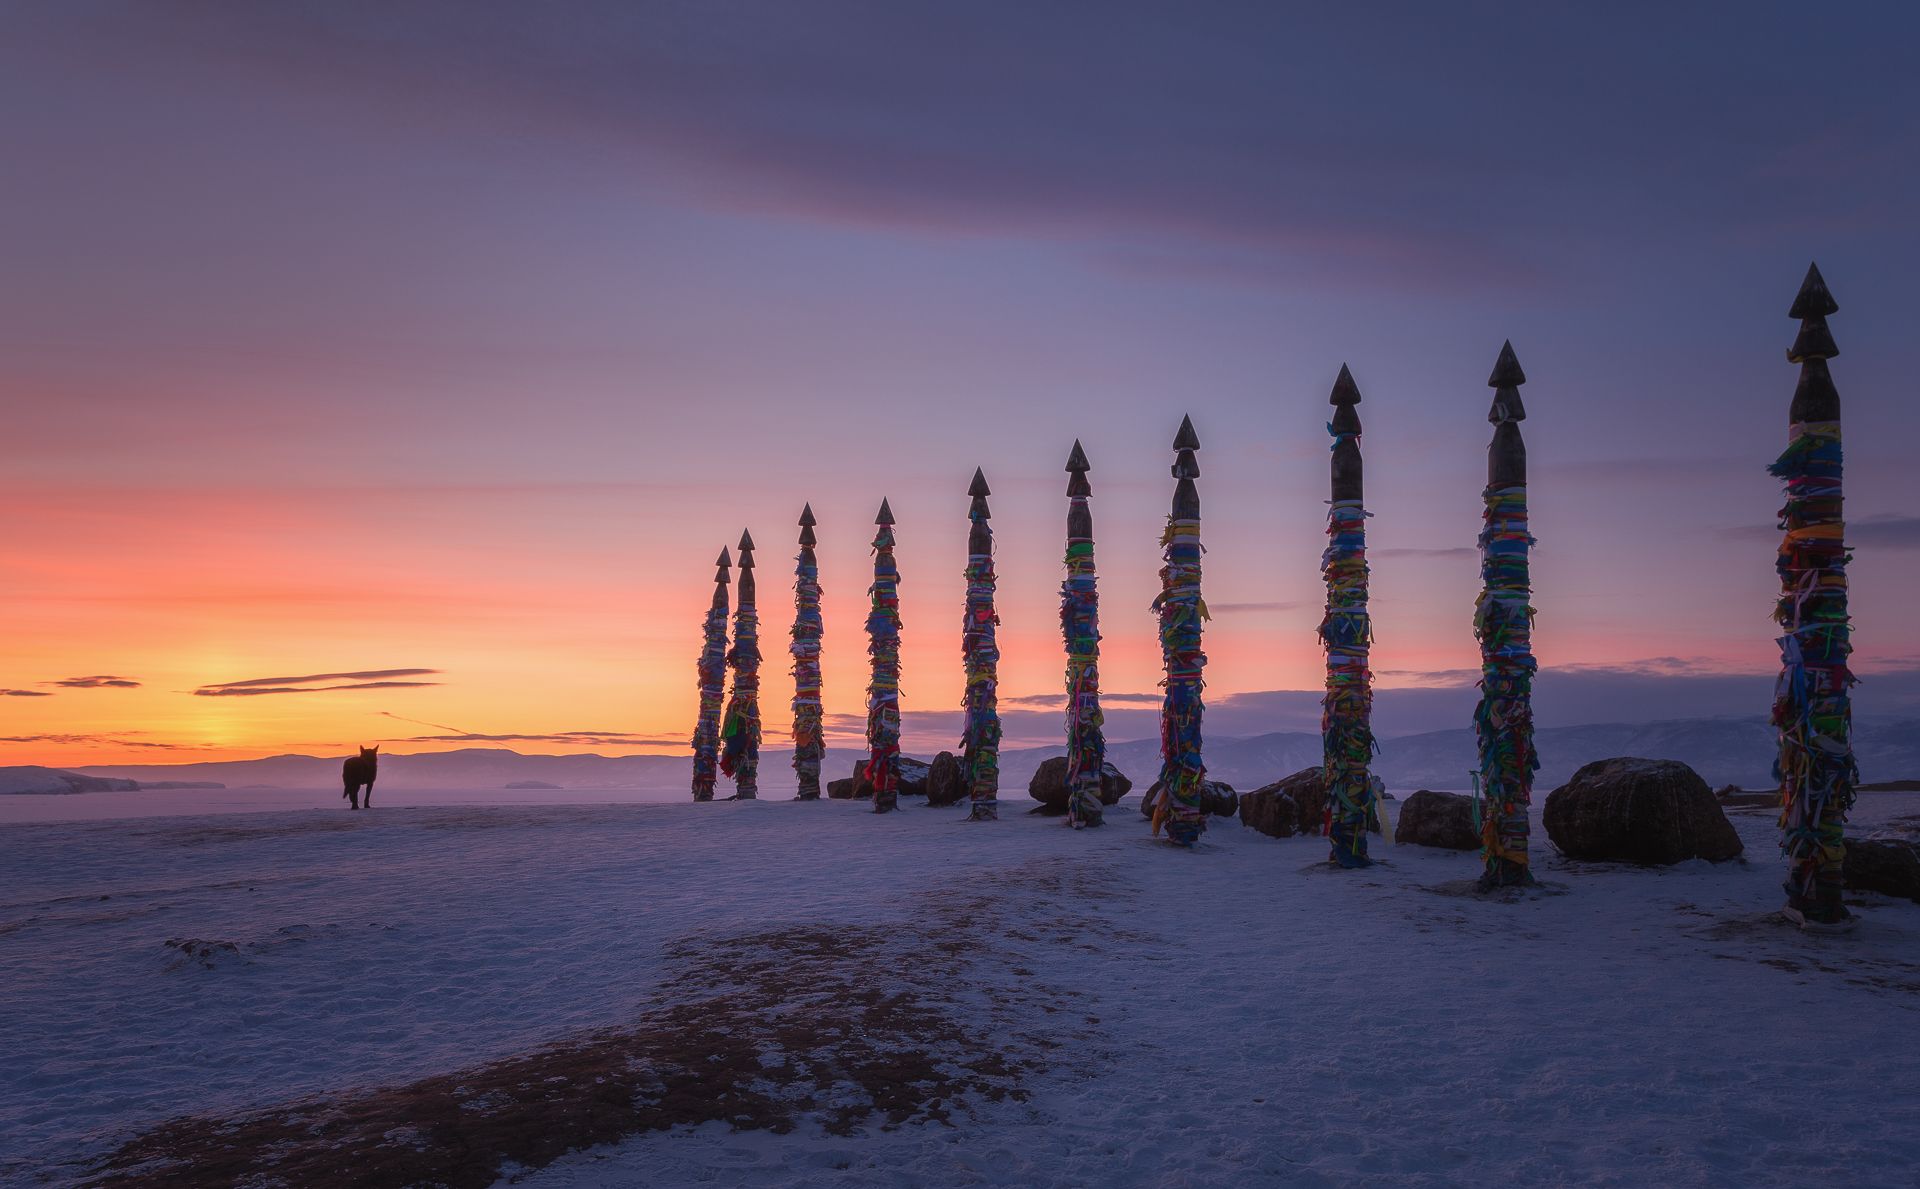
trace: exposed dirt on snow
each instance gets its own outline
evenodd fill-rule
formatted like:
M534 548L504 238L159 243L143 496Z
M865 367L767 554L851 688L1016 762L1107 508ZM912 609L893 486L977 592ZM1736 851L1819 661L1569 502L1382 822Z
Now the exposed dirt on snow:
M172 1120L128 1140L94 1167L88 1186L192 1189L212 1183L356 1186L387 1189L426 1184L482 1189L508 1170L538 1169L569 1152L643 1133L713 1122L738 1130L791 1131L803 1118L838 1136L868 1125L945 1124L983 1103L1026 1100L1025 1081L1052 1069L1062 1048L1092 1044L1097 1017L1072 1017L1081 991L1039 983L1018 956L1024 947L1071 945L1093 952L1134 933L1082 914L1022 911L1022 904L1091 903L1107 891L1089 874L1027 866L932 895L928 911L905 925L811 926L682 939L667 950L673 971L655 995L663 1003L626 1026L596 1030L516 1056L396 1086L357 1091L232 1115L201 1115ZM172 938L165 945L210 970L262 947Z

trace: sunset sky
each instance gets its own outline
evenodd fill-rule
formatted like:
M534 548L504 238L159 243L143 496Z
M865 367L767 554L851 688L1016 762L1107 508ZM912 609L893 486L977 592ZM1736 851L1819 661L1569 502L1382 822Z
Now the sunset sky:
M864 615L873 515L884 494L898 517L908 749L956 741L968 478L978 464L992 483L1010 745L1052 741L1063 663L1057 614L1068 450L1077 436L1091 460L1111 738L1149 736L1159 666L1152 601L1175 428L1190 413L1201 437L1211 731L1302 729L1317 684L1329 386L1345 361L1363 390L1379 684L1446 695L1383 697L1384 732L1466 725L1490 368L1508 337L1525 365L1543 724L1767 711L1778 454L1795 379L1786 310L1811 258L1836 294L1861 715L1920 711L1920 404L1913 391L1920 268L1920 15L1905 5L1612 7L1065 3L95 3L0 4L0 464L0 762L66 765L461 746L480 736L526 751L685 751L713 555L749 527L758 542L769 754L786 726L792 544L803 501L819 516L827 708L845 746L864 710Z

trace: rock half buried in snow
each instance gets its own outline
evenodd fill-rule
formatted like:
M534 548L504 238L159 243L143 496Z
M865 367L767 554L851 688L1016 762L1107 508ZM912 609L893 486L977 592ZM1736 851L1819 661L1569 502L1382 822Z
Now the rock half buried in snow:
M1459 794L1420 790L1409 796L1400 809L1394 835L1395 843L1467 851L1480 849L1481 840L1473 825L1473 807L1471 797Z
M1202 784L1201 803L1202 811L1212 816L1231 817L1237 816L1240 796L1229 783L1205 779ZM1141 811L1144 817L1151 818L1162 793L1162 784L1157 779L1142 798Z
M1741 855L1742 843L1705 781L1687 765L1676 761L1623 757L1592 762L1580 768L1566 785L1548 794L1542 818L1552 844L1569 858L1668 866L1694 857L1720 862Z
M951 752L943 751L936 755L930 766L926 784L926 792L929 807L938 807L956 804L968 798L970 792L965 783L960 762Z
M1845 886L1850 889L1872 891L1920 902L1920 841L1881 838L1877 839L1847 839L1843 873Z
M928 763L901 755L899 759L899 795L906 796L926 795L930 770ZM864 775L865 761L857 763L851 779L829 781L827 791L829 799L870 799L873 795L873 786Z
M1029 783L1029 795L1041 804L1041 811L1053 814L1065 814L1068 807L1068 791L1066 785L1067 760L1064 756L1050 758L1042 762ZM1106 807L1115 804L1131 790L1132 782L1111 763L1102 763L1100 800Z
M1324 770L1317 766L1303 769L1280 780L1239 796L1239 814L1242 825L1274 837L1287 837L1297 834L1317 834L1322 831L1326 807Z

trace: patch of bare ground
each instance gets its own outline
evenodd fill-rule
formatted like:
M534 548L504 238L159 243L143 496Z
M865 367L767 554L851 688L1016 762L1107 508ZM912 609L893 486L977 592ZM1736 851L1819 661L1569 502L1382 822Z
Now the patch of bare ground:
M672 973L632 1023L564 1039L528 1053L401 1085L344 1092L232 1116L201 1115L172 1120L129 1139L90 1170L87 1186L180 1189L216 1184L382 1188L425 1185L483 1189L509 1168L537 1169L572 1151L648 1132L714 1121L783 1133L807 1119L838 1135L865 1126L941 1122L984 1103L1026 1099L1023 1083L1054 1066L1069 1045L1087 1053L1095 1024L1076 991L1037 983L1021 963L1034 946L1110 944L1143 940L1069 906L1095 906L1116 892L1087 870L1054 864L980 876L961 887L930 892L911 922L885 925L803 924L724 937L686 937L669 950Z

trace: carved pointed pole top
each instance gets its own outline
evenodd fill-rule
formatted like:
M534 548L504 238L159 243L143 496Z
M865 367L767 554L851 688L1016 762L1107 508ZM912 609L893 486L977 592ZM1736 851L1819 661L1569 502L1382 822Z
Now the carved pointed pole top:
M1801 329L1793 345L1788 352L1788 360L1793 363L1805 363L1811 360L1826 360L1837 356L1839 352L1825 321L1827 315L1837 312L1838 308L1816 266L1811 264L1808 274L1792 305L1789 316L1801 319Z
M1343 362L1330 394L1329 403L1335 406L1349 406L1356 405L1362 401L1362 395L1350 372L1348 365Z
M802 513L798 523L802 527L814 527L817 523L809 503L804 504Z
M1185 480L1198 478L1201 473L1194 453L1201 445L1189 417L1184 417L1173 446L1177 453L1171 472L1174 478Z
M1527 415L1518 388L1526 382L1526 377L1510 341L1504 343L1487 385L1496 389L1487 419L1496 425L1524 420Z
M732 564L728 549L724 545L715 564L724 570L730 567Z
M887 500L884 496L875 521L875 525L889 526L895 523L894 517Z
M982 469L977 467L969 486L968 491L969 496L978 498L989 496L991 492Z
M1507 339L1504 343L1487 384L1493 388L1514 387L1527 383L1527 379L1514 351L1511 341Z
M816 522L809 503L803 507L803 511L798 523L801 530L798 537L798 543L804 547L811 548L818 543L814 531Z
M1816 263L1810 263L1808 271L1788 313L1788 317L1798 319L1827 316L1838 312L1839 308L1829 291Z
M1362 395L1351 375L1347 365L1343 363L1329 397L1329 403L1336 407L1329 426L1330 432L1336 436L1357 435L1363 431L1355 406L1362 402Z
M1173 444L1177 454L1170 472L1178 481L1172 503L1171 514L1175 520L1198 520L1200 516L1200 501L1193 479L1199 477L1200 471L1194 452L1201 445L1189 417L1184 417Z
M1070 476L1066 494L1071 498L1084 498L1091 495L1091 486L1086 476L1091 467L1080 442L1076 438L1065 467Z
M1488 486L1497 488L1524 486L1527 481L1526 449L1518 423L1526 418L1518 387L1526 382L1526 377L1511 344L1508 340L1503 346L1487 383L1496 389L1487 419L1496 426L1488 455Z
M1840 354L1825 321L1827 315L1838 312L1838 307L1816 265L1811 265L1788 314L1801 320L1801 329L1787 355L1789 362L1803 365L1791 407L1790 420L1797 424L1840 420L1840 401L1826 361Z
M754 568L753 550L754 546L749 534L744 531L738 548L740 552L739 567L743 570L749 570Z

